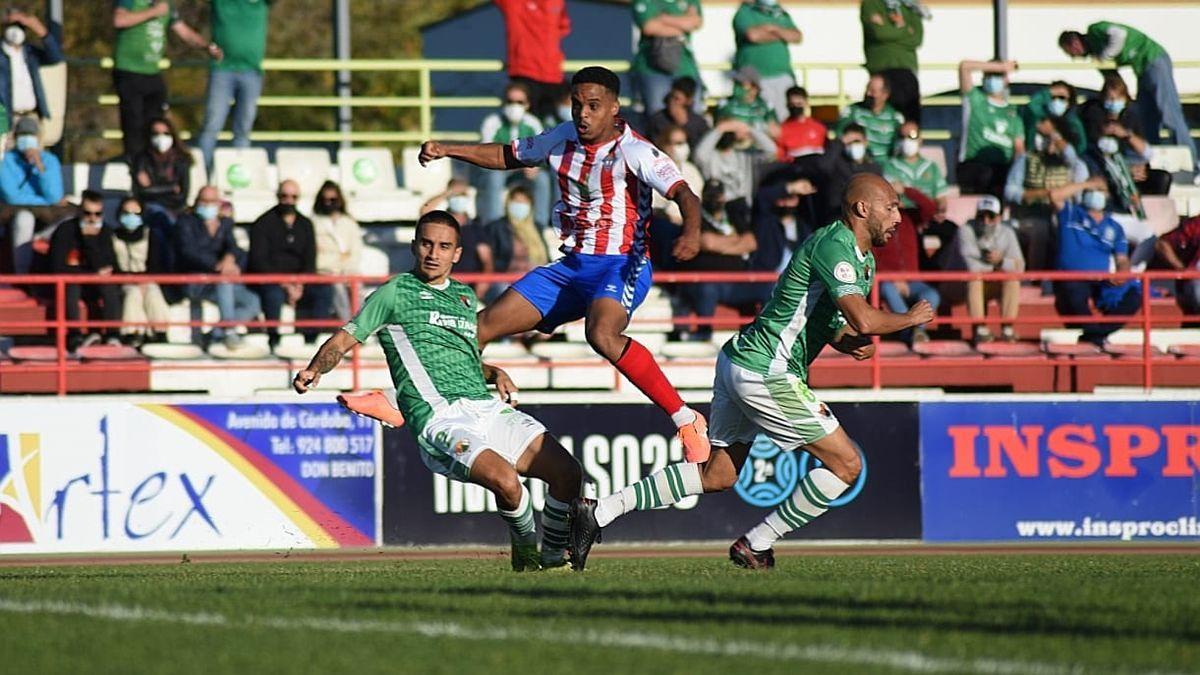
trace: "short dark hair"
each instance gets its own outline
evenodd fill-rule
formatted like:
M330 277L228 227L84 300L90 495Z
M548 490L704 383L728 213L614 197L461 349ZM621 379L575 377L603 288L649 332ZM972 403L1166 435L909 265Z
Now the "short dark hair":
M139 209L145 208L142 199L135 195L131 194L127 194L122 197L118 207L119 209L123 209L124 206L129 203L134 203L138 205Z
M524 94L527 100L531 98L531 93L529 85L522 81L514 80L508 82L504 90L504 94L507 95L509 91L516 90Z
M844 127L839 135L844 137L847 133L856 132L866 137L866 129L862 125L855 122L851 122Z
M798 96L808 99L809 95L807 91L804 87L800 86L793 86L786 89L785 97Z
M508 190L507 198L510 199L515 196L523 196L531 201L533 200L533 196L531 190L523 184L516 184Z
M618 97L620 93L620 81L616 74L606 68L598 66L588 66L577 71L571 79L571 83L572 87L578 86L582 84L596 84L605 88L611 92L614 97Z
M1055 80L1048 85L1048 88L1053 87L1062 87L1068 90L1068 103L1069 107L1073 107L1076 105L1077 95L1077 89L1071 84L1062 80Z
M85 189L81 194L81 203L85 201L97 203L103 203L104 199L102 194L98 191L89 189Z
M680 92L690 98L695 96L697 89L697 83L695 79L689 76L684 76L674 79L671 85L671 90Z
M414 242L419 239L422 226L428 224L441 224L452 228L456 234L456 242L459 247L462 242L461 227L457 219L447 211L438 209L429 212L419 217L417 222L416 231L414 234Z
M1087 50L1087 43L1083 34L1077 31L1068 30L1060 33L1058 40L1059 48L1065 48L1068 43L1077 38L1081 41Z

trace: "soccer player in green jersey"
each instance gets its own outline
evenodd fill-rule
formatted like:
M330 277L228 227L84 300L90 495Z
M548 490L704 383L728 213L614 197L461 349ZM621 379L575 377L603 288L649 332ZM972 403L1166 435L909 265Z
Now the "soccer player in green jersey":
M674 464L600 501L580 497L570 504L572 565L581 570L601 528L627 512L666 506L691 495L724 491L735 485L753 439L761 432L787 452L803 447L824 464L806 474L794 493L779 508L732 545L729 558L737 565L750 568L774 567L773 542L817 517L860 477L861 462L856 448L827 406L806 385L808 367L826 344L864 360L875 352L868 335L886 334L922 325L934 318L930 305L922 300L901 315L873 308L867 300L875 270L871 247L885 245L900 220L898 196L886 180L873 174L858 174L851 179L842 195L842 218L817 231L795 251L771 298L755 321L724 345L717 361L709 433L713 451L708 462Z
M308 366L297 374L292 385L301 395L317 385L322 375L331 371L347 351L376 333L383 349L397 393L397 404L415 438L424 464L433 471L455 480L479 484L494 493L501 516L510 528L513 570L524 571L564 565L568 531L566 518L569 502L581 493L581 467L540 422L492 396L486 385L490 382L507 402L516 389L505 371L482 362L476 336L478 300L471 287L450 278L452 268L462 254L460 225L451 214L439 210L422 215L411 247L417 263L412 271L393 277L369 296L357 315L321 347ZM521 482L521 476L532 476L547 482L549 489L542 515L543 545L539 555L530 494Z

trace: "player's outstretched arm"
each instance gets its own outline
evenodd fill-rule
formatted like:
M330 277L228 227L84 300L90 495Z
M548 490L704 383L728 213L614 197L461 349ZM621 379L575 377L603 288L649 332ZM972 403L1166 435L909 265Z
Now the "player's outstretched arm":
M678 205L683 221L681 234L676 240L672 253L675 260L684 261L692 259L699 253L700 247L701 221L701 205L698 197L694 194L686 183L681 182L676 185L669 198Z
M913 304L905 314L898 314L872 307L862 295L850 294L837 299L838 306L850 327L858 335L884 335L926 324L934 318L933 310L929 303L923 300Z
M345 353L359 343L354 336L344 330L340 330L327 340L322 345L307 367L296 374L292 384L297 393L303 394L316 387L322 375L329 372L338 365Z
M423 143L419 155L419 161L423 167L432 161L444 158L457 159L487 169L502 170L524 168L524 164L517 160L510 145L497 143L471 144L463 144L445 143L431 140Z

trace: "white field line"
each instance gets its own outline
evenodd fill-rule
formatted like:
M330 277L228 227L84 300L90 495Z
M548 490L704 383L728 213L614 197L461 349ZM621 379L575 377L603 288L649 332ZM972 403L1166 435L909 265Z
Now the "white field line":
M736 640L700 639L657 633L594 629L553 630L542 628L512 629L470 626L451 622L400 622L345 619L254 616L234 617L208 612L190 613L111 604L91 605L60 601L0 599L0 613L66 615L119 621L169 623L226 627L262 627L287 630L312 630L343 633L383 633L480 641L529 641L579 646L633 648L690 655L757 658L771 661L836 663L846 665L886 667L918 673L976 673L988 675L1067 675L1086 672L1082 666L985 658L965 659L931 656L919 652L830 645L802 645Z

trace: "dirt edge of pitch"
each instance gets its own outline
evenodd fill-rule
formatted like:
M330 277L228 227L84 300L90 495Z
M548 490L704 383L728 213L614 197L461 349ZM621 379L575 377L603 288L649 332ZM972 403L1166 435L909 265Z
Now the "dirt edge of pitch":
M493 545L431 545L427 546L392 546L365 548L269 550L72 553L0 553L0 567L26 567L92 565L149 565L247 563L297 563L436 560L453 559L508 559L509 549ZM775 549L778 556L889 556L952 555L1093 555L1200 554L1200 542L1098 542L1076 543L1063 542L965 543L925 543L915 540L824 540L779 543ZM591 551L594 558L686 558L723 557L730 543L713 541L679 541L675 542L634 542L602 545Z

